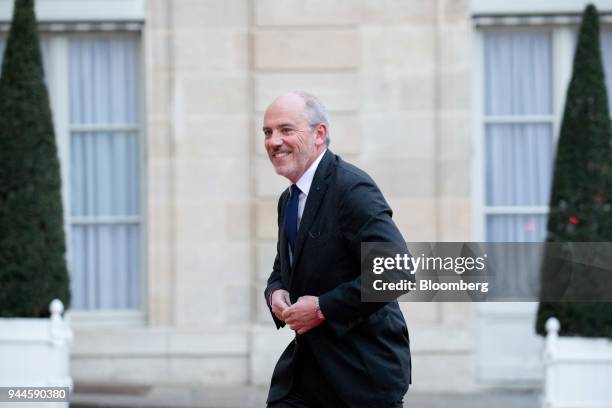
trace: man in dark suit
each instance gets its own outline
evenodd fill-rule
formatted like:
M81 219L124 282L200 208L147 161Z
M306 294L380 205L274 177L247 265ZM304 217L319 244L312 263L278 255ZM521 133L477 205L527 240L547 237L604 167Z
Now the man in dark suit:
M395 242L405 246L403 237L392 220L392 211L375 183L366 173L335 155L327 148L329 123L325 108L316 97L302 92L291 92L277 98L266 110L264 120L265 147L276 172L290 180L293 185L282 193L278 203L278 237L276 258L265 291L265 298L278 329L286 325L296 332L295 340L288 345L275 367L267 402L269 407L400 407L411 380L411 361L407 327L397 302L361 302L360 252L361 242Z

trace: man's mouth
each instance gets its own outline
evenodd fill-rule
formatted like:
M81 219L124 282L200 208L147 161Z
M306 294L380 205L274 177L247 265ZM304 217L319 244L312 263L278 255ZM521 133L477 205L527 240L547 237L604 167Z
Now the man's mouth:
M279 152L275 152L271 155L275 158L282 158L287 156L292 153L289 151L277 151Z

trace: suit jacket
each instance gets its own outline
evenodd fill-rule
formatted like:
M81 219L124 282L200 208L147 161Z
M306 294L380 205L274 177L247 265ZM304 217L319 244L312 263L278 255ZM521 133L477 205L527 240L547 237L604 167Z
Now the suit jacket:
M326 319L322 324L301 336L287 346L275 368L268 397L269 403L279 400L289 392L292 384L296 357L301 342L308 341L325 378L332 386L340 398L352 407L380 407L402 399L411 382L411 361L408 330L397 302L379 303L361 302L360 253L360 242L400 242L405 249L405 241L392 219L392 212L376 184L366 173L327 150L319 164L313 179L300 224L292 263L290 259L283 226L289 188L283 192L278 203L278 227L277 255L264 293L270 312L269 295L273 289L288 289L292 303L304 295L319 296L320 307ZM272 314L278 329L285 325Z

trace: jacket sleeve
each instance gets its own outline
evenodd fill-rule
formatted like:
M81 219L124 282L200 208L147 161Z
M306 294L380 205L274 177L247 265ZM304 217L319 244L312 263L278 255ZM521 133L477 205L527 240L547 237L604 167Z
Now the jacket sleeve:
M399 230L392 219L392 212L379 189L372 180L365 179L351 185L343 195L343 199L339 205L339 223L343 235L349 244L349 251L359 265L361 261L361 242L392 242L397 251L408 252L405 242ZM361 302L361 271L358 271L356 279L343 283L319 297L320 308L328 323L338 336L342 336L353 327L363 321L371 314L384 306L389 302ZM413 279L412 275L402 273L402 278Z
M282 194L278 201L277 210L277 222L279 230L277 240L277 251L273 265L272 271L268 279L266 289L265 287L264 294L266 303L269 309L277 329L279 329L285 326L285 322L277 318L272 311L272 308L270 302L270 296L273 290L278 289L286 289L282 282L280 267L280 259L279 255L280 251L280 239L281 217L281 204L283 201L284 194Z

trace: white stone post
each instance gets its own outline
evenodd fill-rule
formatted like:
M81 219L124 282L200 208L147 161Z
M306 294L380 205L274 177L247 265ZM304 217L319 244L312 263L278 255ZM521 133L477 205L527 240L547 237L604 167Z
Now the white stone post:
M558 333L560 329L560 323L558 319L554 317L550 317L545 323L546 335L544 354L543 358L545 373L545 382L543 404L542 403L543 408L552 408L556 406L557 390L557 379L556 360L558 341Z

